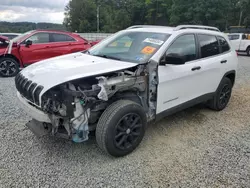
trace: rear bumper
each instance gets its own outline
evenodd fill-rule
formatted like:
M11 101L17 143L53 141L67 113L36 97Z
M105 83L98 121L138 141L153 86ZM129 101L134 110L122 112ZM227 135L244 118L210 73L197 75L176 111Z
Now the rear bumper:
M46 114L42 111L31 105L21 96L19 92L17 92L17 96L21 105L20 105L23 110L30 116L34 119L40 122L52 123L51 122L51 121L48 115Z

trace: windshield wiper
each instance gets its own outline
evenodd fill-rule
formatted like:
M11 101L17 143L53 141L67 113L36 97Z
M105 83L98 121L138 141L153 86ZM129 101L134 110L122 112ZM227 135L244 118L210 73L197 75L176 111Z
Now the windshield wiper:
M85 54L90 54L89 50L86 50L84 51L81 52Z
M103 58L117 60L122 60L119 58L107 55L101 54L96 54L98 55L93 55L95 56L102 57Z

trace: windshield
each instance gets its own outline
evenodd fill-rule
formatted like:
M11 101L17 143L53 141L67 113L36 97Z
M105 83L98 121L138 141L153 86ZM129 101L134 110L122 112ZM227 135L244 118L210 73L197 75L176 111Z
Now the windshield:
M29 31L20 35L16 37L11 41L16 42L17 42L23 39L28 35L32 33L34 30L30 30L32 31Z
M97 56L105 58L118 60L131 62L136 63L144 63L148 61L159 49L163 44L169 37L169 34L160 33L144 32L133 32L135 31L127 32L122 31L116 34L109 38L110 39L105 40L99 44L88 51L89 55Z

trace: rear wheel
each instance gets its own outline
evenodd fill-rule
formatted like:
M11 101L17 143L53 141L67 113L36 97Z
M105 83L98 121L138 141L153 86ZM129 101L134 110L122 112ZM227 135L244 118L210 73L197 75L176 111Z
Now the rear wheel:
M5 77L11 77L16 76L19 71L19 65L15 59L6 57L2 57L4 58L0 58L0 76Z
M228 104L231 97L232 89L232 83L230 79L226 77L227 78L223 78L223 79L219 86L213 99L208 102L208 106L212 109L217 111L221 111L221 110L225 109Z
M132 101L126 100L119 100L108 107L103 113L99 120L96 130L96 139L99 146L102 149L112 156L119 157L124 156L130 153L139 145L142 140L144 135L147 122L146 115L143 108L138 104Z
M248 47L247 50L247 55L250 56L250 47Z

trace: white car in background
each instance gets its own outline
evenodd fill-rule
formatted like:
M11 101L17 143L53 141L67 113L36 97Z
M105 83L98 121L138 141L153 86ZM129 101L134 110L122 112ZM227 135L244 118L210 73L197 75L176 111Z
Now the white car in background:
M11 40L20 35L20 33L0 33L0 37L1 36L7 37L10 41Z
M18 74L15 79L17 94L23 108L33 119L27 125L31 131L38 135L49 134L69 139L75 142L82 142L88 140L89 131L95 131L96 139L99 147L111 155L118 157L126 155L133 151L142 141L148 122L155 121L181 110L203 102L207 103L210 108L217 111L223 110L229 102L236 75L238 64L237 54L230 44L226 36L216 28L205 26L188 25L175 27L143 26L134 26L115 34L86 51L62 56L45 60L27 67Z
M248 56L250 56L250 41L247 36L247 34L239 33L231 33L233 34L228 34L228 37L231 42L232 45L234 49L238 52L242 52L247 53Z

